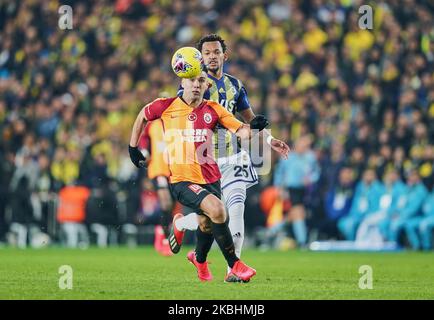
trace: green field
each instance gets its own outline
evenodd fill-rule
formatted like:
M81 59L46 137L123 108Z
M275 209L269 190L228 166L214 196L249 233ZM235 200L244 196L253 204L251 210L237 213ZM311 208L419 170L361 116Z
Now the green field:
M223 283L225 267L223 258L219 251L213 249L209 258L214 278L213 282L203 283L198 281L194 267L186 259L187 248L183 248L178 255L171 257L161 257L150 247L133 249L122 248L75 250L53 248L37 250L0 249L0 299L434 299L434 253L403 252L399 253L319 253L304 251L281 252L277 251L265 252L253 250L244 250L243 260L257 269L258 273L249 284ZM59 290L59 268L62 264L73 267L73 290ZM370 265L373 269L373 289L359 289L359 269L360 265Z

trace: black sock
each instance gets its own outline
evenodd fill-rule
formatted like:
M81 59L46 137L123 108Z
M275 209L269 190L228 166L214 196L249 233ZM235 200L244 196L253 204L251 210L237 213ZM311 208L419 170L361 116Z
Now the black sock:
M170 211L161 210L161 219L160 221L166 238L167 240L170 234L169 226L172 219L172 216Z
M195 252L196 254L196 259L199 263L203 263L206 261L208 252L210 251L214 238L213 234L204 232L198 227L196 231L197 241Z
M213 235L223 254L230 268L232 268L235 263L238 259L235 253L235 249L232 237L227 222L219 224L211 222Z

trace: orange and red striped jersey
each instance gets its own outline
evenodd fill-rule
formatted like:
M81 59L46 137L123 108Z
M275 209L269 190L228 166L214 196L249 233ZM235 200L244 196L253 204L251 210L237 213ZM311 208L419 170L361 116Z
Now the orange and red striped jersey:
M150 161L147 168L148 176L151 180L152 179L158 176L164 176L169 177L170 173L166 150L166 143L164 139L164 132L161 118L153 121L148 122L145 127L144 132L139 142L139 147L145 147L150 153Z
M145 106L144 113L146 120L150 121L161 119L164 132L164 136L167 146L167 153L168 157L171 183L187 181L199 184L207 184L215 182L221 178L220 172L213 155L214 147L212 143L212 137L214 128L219 124L234 133L240 128L243 124L221 105L213 101L203 100L199 106L194 108L185 103L180 96L171 98L163 98L157 99Z

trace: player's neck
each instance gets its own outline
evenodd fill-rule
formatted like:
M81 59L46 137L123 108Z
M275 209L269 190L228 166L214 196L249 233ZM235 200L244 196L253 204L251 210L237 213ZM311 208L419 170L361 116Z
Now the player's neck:
M203 98L190 97L186 96L183 95L181 98L185 103L191 107L195 108L199 106L202 103L203 99Z
M214 78L218 80L220 80L222 78L223 74L223 70L221 69L218 70L214 72L214 71L209 70L208 74L212 76Z

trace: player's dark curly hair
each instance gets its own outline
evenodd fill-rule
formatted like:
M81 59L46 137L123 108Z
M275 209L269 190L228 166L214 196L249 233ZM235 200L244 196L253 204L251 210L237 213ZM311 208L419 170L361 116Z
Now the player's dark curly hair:
M209 34L201 38L197 44L197 47L200 52L202 49L203 44L206 42L212 42L217 41L221 44L223 52L226 52L227 48L227 47L224 40L218 35L216 34Z

